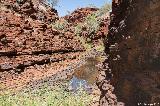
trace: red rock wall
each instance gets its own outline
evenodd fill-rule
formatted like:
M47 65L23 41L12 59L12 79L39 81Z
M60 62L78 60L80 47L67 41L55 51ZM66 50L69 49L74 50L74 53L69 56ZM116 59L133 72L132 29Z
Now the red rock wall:
M115 86L115 92L118 98L118 101L126 102L126 106L135 106L139 103L145 103L149 104L154 103L160 103L160 20L160 0L113 0L112 6L111 23L109 27L110 31L109 30L108 38L106 41L106 51L109 55L109 58L105 61L108 62L113 75L111 79L111 83ZM144 106L143 104L140 106ZM108 73L108 71L105 72ZM108 77L110 80L109 76Z
M0 72L14 70L20 69L24 69L25 67L32 66L36 64L45 64L55 59L53 55L53 54L58 53L62 54L74 52L79 51L83 51L83 48L79 42L73 37L75 33L67 32L63 32L55 30L51 27L50 23L56 20L58 16L57 15L56 11L52 11L55 10L45 6L46 10L47 11L40 11L40 9L36 9L36 3L35 3L31 0L26 0L22 3L17 3L16 1L12 0L3 0L1 1L0 14ZM38 18L40 16L44 17L42 19ZM62 59L58 58L55 60L60 60Z

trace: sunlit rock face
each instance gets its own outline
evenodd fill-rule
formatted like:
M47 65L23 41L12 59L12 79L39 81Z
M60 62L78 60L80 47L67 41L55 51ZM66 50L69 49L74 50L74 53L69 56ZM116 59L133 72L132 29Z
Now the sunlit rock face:
M85 8L79 8L77 9L69 15L65 16L64 18L69 22L73 24L76 24L84 21L86 19L84 18L88 16L87 15L91 14L99 10L97 9L99 8L93 8L87 7Z
M160 0L113 0L112 4L112 8L111 21L109 28L110 30L108 35L108 39L106 41L106 51L109 55L107 62L109 62L109 67L112 71L113 76L111 80L112 83L115 87L115 91L119 101L125 102L127 106L135 106L139 103L144 103L148 104L157 103L157 105L160 101L160 87L159 89L160 83L160 20Z
M63 32L59 30L52 28L51 24L59 18L57 14L56 10L53 9L47 6L43 8L42 4L34 3L34 0L23 0L23 2L19 2L15 0L1 0L0 7L0 83L3 83L7 87L14 88L17 86L21 86L26 84L31 81L31 79L43 78L43 77L47 76L49 71L56 73L59 68L60 71L60 66L65 68L65 64L79 56L80 53L84 51L84 47L81 44L74 36L75 34L71 32ZM36 9L36 5L41 5L40 7L44 9ZM59 63L63 62L63 65L59 65ZM46 67L51 67L50 69ZM15 76L18 75L19 77ZM46 8L46 11L44 10Z
M9 9L14 10L11 12L15 11L15 12L24 16L27 16L35 20L38 20L43 21L49 23L55 22L55 21L59 19L57 10L54 9L46 5L45 5L43 0L1 0L1 4L2 4L8 8Z
M85 24L87 16L99 13L98 11L101 9L90 7L86 7L84 8L78 8L70 14L63 17L66 20L70 23L70 30L75 31L75 26L80 25L78 26L82 25L84 27L80 30L82 31L78 34L80 35L87 39L87 38L91 38L95 44L96 43L97 43L99 39L104 38L105 38L108 33L108 26L110 22L109 16L109 12L108 12L105 14L101 16L96 15L98 16L96 17L98 21L100 21L99 25L99 29L98 27L96 32L94 32L90 33L87 29L87 28ZM92 33L92 35L94 36L90 37ZM88 26L88 27L92 27L90 26L92 25Z

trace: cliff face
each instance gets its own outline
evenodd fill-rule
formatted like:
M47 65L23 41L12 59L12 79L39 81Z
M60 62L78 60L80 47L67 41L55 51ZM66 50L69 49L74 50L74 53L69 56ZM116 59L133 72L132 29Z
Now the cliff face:
M10 8L8 9L4 1L3 7L1 7L0 16L1 17L0 22L0 57L0 71L4 71L18 69L24 69L25 67L32 66L37 63L41 64L45 64L44 60L45 61L49 61L52 57L53 59L52 54L57 53L63 52L64 53L73 52L78 50L78 51L83 49L84 48L80 46L81 44L73 38L74 33L73 35L71 32L69 36L67 32L62 32L52 29L51 25L49 24L51 20L55 21L54 17L58 17L54 11L53 12L51 8L45 8L47 9L45 10L49 12L42 11L45 13L42 15L44 19L38 19L39 15L34 15L38 17L37 18L35 17L31 17L35 14L39 14L40 12L38 9L37 11L31 1L26 1L25 3L19 4L15 2L9 5L10 7L14 7L16 5L17 8L21 8L19 10L15 11L15 9ZM28 14L28 16L26 15L26 11L30 11L28 10L36 10L32 13ZM27 9L22 8L22 6L26 5L27 4ZM45 15L50 13L52 11L52 15ZM50 12L48 11L51 10ZM43 56L46 55L48 56Z
M74 60L84 49L80 42L74 37L75 33L68 31L64 32L57 30L52 27L51 23L59 19L56 10L52 9L52 8L41 5L36 5L39 3L34 3L35 0L24 0L20 3L15 0L1 0L0 7L0 82L11 88L14 86L22 86L26 84L31 81L31 79L43 78L51 73L56 73L56 70L65 67L68 62ZM63 65L58 65L63 62Z
M69 16L59 18L56 10L47 6L40 2L41 0L1 0L0 3L0 82L4 86L3 90L8 89L17 88L22 89L20 88L26 85L33 80L37 80L42 79L58 72L66 68L70 63L80 61L76 59L85 51L85 50L81 42L77 39L76 34L74 30L75 28L74 24L82 23L88 15L98 10L99 9L93 8L88 8L78 9ZM100 27L96 34L96 40L97 40L103 37L108 33L108 29L109 19L104 17L102 22L100 23ZM67 24L63 29L59 29L53 26L58 22L64 21L64 19L68 20ZM56 77L62 78L66 78L66 73L62 75ZM87 38L87 33L82 30L81 32L86 35L85 37Z
M126 103L126 106L134 106L139 104L137 103L148 103L146 104L155 103L160 103L160 20L160 0L113 0L112 5L111 24L110 22L108 38L106 41L106 53L109 53L109 58L105 61L109 63L109 68L111 69L113 76L111 79L111 83L115 86L115 92L118 98L118 100Z

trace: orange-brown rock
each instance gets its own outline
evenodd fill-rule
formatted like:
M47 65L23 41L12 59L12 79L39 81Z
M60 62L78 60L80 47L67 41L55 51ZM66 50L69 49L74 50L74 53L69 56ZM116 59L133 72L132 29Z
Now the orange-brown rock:
M88 8L81 8L76 10L69 15L65 16L64 19L66 19L68 22L73 24L73 25L84 21L86 16L95 12L99 9L97 8L92 8L86 7Z
M57 10L54 9L46 5L41 1L37 0L3 0L1 1L2 3L6 8L11 9L11 10L16 12L17 13L21 14L21 15L29 17L36 20L40 20L45 22L50 23L54 22L59 19L58 15Z
M32 66L36 64L46 64L52 62L62 60L60 59L65 57L62 57L56 58L52 55L56 53L61 54L79 52L83 51L83 48L80 43L72 36L75 35L71 32L61 32L57 30L52 29L50 25L50 23L55 19L51 19L58 13L52 9L48 7L46 11L45 12L44 10L42 15L46 17L47 18L41 19L32 17L34 14L36 17L41 13L40 11L35 9L35 4L33 4L31 0L26 0L22 3L17 4L17 1L13 1L9 0L11 1L2 1L2 6L0 12L0 71L7 71L20 69L23 70L27 67ZM16 11L15 8L11 8L15 6L16 3L18 9ZM9 8L6 6L10 6L11 7Z

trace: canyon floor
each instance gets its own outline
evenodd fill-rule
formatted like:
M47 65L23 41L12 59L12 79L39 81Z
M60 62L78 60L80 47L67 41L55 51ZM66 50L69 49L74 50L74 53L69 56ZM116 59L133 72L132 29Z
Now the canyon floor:
M49 6L38 4L33 0L27 0L23 2L18 2L15 0L2 0L0 6L0 75L0 101L3 106L23 106L30 105L28 106L36 105L36 106L44 103L44 106L49 105L48 102L50 101L53 106L61 105L62 106L68 104L64 102L69 102L68 105L72 106L76 105L69 103L72 101L66 101L61 98L71 98L68 100L75 98L80 88L80 97L74 101L79 100L78 106L86 105L88 104L93 105L97 105L101 93L96 84L97 77L102 67L102 63L107 57L104 51L104 44L103 42L108 32L109 18L108 13L98 16L94 14L99 12L99 8L93 8L89 7L77 9L72 13L64 17L59 17L57 11ZM50 97L47 93L55 94L59 92L60 98L54 101L59 103L57 104L52 101L47 99L54 99L56 95L50 98L46 98L49 96ZM41 104L37 104L37 100L41 98L41 92L45 89L49 89L43 95L46 102L38 102ZM23 98L24 95L32 96L29 99ZM64 92L65 93L69 94L65 97L63 97ZM58 88L63 88L59 91L55 90ZM34 91L38 92L39 95L33 95L36 93ZM34 99L34 96L40 96L40 97ZM85 100L80 100L81 99L86 98L87 102ZM29 105L28 101L33 102ZM22 101L18 100L21 99Z

